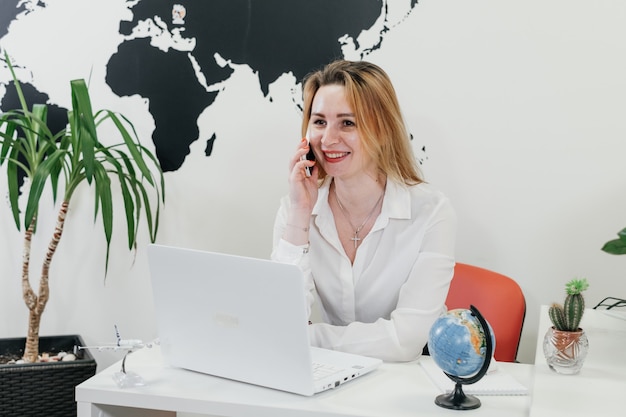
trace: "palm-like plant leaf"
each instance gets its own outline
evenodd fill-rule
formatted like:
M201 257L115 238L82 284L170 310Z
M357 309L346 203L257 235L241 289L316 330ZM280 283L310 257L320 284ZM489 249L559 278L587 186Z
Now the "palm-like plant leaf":
M100 162L93 165L94 170L95 190L96 200L95 205L96 207L101 206L102 219L106 243L105 270L105 275L108 270L108 265L113 224L112 220L113 214L113 201L111 189L111 181L106 171Z
M74 110L69 118L73 120L72 126L75 130L71 133L75 138L76 152L81 152L85 166L85 177L90 184L94 173L95 151L97 137L95 121L87 86L84 80L71 80L72 102L72 107Z
M67 153L60 151L53 154L47 158L39 165L32 178L24 219L24 227L27 229L35 216L39 207L39 203L47 180L52 174L54 172L59 172L58 169L55 169L55 165L62 163L62 158L64 158Z
M146 163L143 158L142 151L146 152L144 148L133 140L131 136L118 116L114 113L110 111L106 111L107 115L114 123L121 135L133 161L134 161L146 180L152 185L155 185L152 178L152 174L148 168ZM135 135L134 128L131 123L132 130ZM124 117L124 119L128 124L130 122Z
M19 207L18 203L19 193L19 181L18 177L19 173L18 168L19 164L18 160L19 154L19 148L17 147L11 149L11 154L7 163L7 173L9 193L9 200L14 220L19 231L21 227L19 213Z

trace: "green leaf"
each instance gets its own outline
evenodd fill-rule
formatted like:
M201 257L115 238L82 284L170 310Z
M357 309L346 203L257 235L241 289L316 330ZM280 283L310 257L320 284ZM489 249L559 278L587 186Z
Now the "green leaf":
M618 232L619 239L615 239L607 242L604 245L601 249L603 251L610 254L619 255L626 254L626 227Z
M115 167L115 173L117 174L122 193L127 223L127 233L129 249L132 249L137 232L137 226L135 222L135 219L139 220L139 212L135 210L135 205L132 194L130 193L129 184L132 186L132 176L128 179L125 173L123 167L114 157L110 156L107 160ZM135 191L134 195L138 202L138 208L141 203L137 194ZM120 153L125 156L121 151Z
M96 191L96 195L100 202L96 201L96 207L101 206L101 217L105 236L106 244L105 269L105 277L108 270L108 265L110 250L110 244L112 235L113 219L113 203L110 179L102 164L94 164L94 179Z
M48 109L47 105L43 104L33 104L32 117L31 121L33 122L31 128L32 140L34 140L32 152L36 152L36 145L45 146L45 143L39 144L37 140L40 137L46 138L52 136L47 126L47 119Z
M135 218L139 219L139 215L135 211L135 205L133 199L126 181L127 180L120 176L120 182L122 193L127 223L127 229L128 245L129 249L132 249L137 232L138 223L135 222Z
M47 179L48 179L55 168L55 164L58 164L65 154L64 152L56 152L45 160L44 162L40 164L32 179L32 183L30 188L24 221L25 228L28 228L39 207L39 202Z
M77 147L76 152L81 152L85 167L85 177L90 184L94 174L95 164L95 149L97 142L96 126L92 110L91 102L87 86L84 80L80 79L71 81L72 105L72 110L70 118L74 121L71 127L72 143Z
M7 119L5 113L4 117L0 118L0 127L4 127L4 129L0 129L0 137L5 138L2 141L2 145L0 148L0 165L2 165L10 151L13 147L14 140L13 138L16 133L16 126Z
M9 69L11 73L21 106L22 106L22 110L26 111L27 109L27 105L22 91L21 86L15 73L10 59L6 50L5 51L5 62L7 62Z
M607 253L617 255L622 255L626 254L626 241L622 239L615 239L605 243L601 250Z
M153 220L151 216L152 210L151 211L150 201L145 188L141 182L137 182L137 186L143 196L145 211L147 223L151 238L151 240L154 244L155 236L156 232L154 228L158 226L158 221L156 225L153 225ZM159 211L157 208L157 216ZM158 204L158 199L157 202Z
M11 156L9 161L7 164L7 175L9 191L9 200L14 220L19 231L21 230L20 219L19 212L20 214L19 205L19 186L18 163L16 163L18 156L17 154L19 149L14 147L11 151Z
M132 138L120 120L115 113L109 111L108 115L114 123L118 129L121 134L125 144L127 148L130 153L133 160L148 182L152 185L154 185L152 178L152 175L145 162L141 154L142 147L134 142Z

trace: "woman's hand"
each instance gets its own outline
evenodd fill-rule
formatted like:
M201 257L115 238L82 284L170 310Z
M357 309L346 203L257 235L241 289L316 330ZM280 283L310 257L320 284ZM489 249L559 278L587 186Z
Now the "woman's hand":
M290 162L289 189L290 207L287 222L287 226L284 233L283 238L295 245L303 245L308 243L310 219L313 208L317 200L318 192L318 169L315 168L316 161L307 160L305 157L309 150L309 145L304 138L300 143ZM311 167L311 175L307 176L305 168Z
M317 200L318 186L318 170L315 169L316 161L311 161L304 158L310 149L306 139L302 139L299 146L290 163L289 192L292 209L306 211L309 216ZM305 168L311 167L311 175L307 176Z

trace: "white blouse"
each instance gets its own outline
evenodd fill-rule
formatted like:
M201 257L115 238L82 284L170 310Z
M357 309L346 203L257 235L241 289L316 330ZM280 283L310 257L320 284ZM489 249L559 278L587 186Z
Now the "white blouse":
M369 234L361 241L353 265L346 255L340 242L328 200L332 178L328 178L320 188L317 202L312 213L309 236L310 246L308 251L301 246L293 245L281 238L286 226L289 201L288 197L283 198L275 221L272 260L299 265L304 274L310 311L315 301L324 321L310 326L311 343L315 346L380 358L387 361L409 361L418 357L427 341L429 331L436 318L445 311L445 302L455 263L454 257L456 230L456 216L448 198L425 183L413 186L405 186L388 180L381 212Z

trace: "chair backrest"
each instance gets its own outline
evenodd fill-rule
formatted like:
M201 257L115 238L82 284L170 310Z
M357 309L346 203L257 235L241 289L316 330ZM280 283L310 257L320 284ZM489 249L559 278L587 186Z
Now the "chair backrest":
M454 274L446 301L446 306L450 310L457 308L469 308L470 305L474 305L489 323L495 333L496 345L494 356L497 361L508 362L514 362L516 358L525 316L526 308L525 298L519 285L512 279L499 273L475 266L461 263L456 263Z

